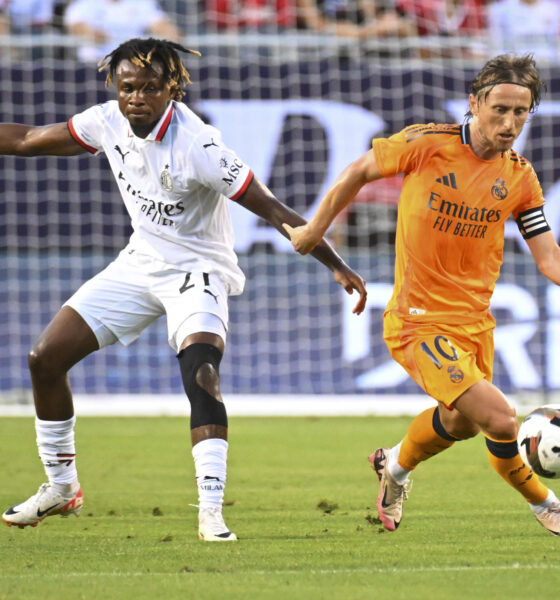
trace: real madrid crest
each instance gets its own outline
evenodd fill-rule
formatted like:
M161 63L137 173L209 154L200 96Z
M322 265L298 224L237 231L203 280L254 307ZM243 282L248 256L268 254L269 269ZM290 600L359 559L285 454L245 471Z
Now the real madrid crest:
M498 178L493 186L492 185L491 191L493 198L500 201L506 198L508 194L508 190L503 179Z
M447 370L449 377L450 381L453 383L459 383L463 381L464 375L463 371L457 367L453 365L450 365Z
M169 192L173 190L173 182L171 174L169 170L169 166L167 163L160 175L160 181L162 186L165 190Z

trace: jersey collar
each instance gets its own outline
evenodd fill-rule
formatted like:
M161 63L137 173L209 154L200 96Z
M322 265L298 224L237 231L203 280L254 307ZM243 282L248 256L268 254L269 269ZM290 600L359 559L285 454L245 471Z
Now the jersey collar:
M466 124L461 125L461 137L462 143L466 145L470 145L471 138L470 131L469 123L464 123Z
M164 113L160 119L153 128L146 138L142 138L146 141L162 141L168 129L173 115L174 107L174 103L175 102L171 101L168 106ZM129 137L135 136L129 124Z

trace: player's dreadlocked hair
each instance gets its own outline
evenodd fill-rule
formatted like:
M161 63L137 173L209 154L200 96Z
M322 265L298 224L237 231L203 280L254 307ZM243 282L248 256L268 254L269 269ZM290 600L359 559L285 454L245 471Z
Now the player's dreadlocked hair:
M495 57L487 62L472 82L469 90L478 100L487 98L494 86L498 84L510 83L525 87L531 91L531 101L530 112L535 112L540 102L542 92L545 88L545 84L541 79L532 54L519 56L504 54ZM472 117L470 110L466 116Z
M191 83L189 74L178 53L183 52L201 56L200 52L186 48L180 44L171 41L152 38L145 39L135 38L123 43L98 62L99 72L109 69L106 80L106 88L112 83L118 66L122 60L128 60L138 66L153 69L152 65L155 60L163 65L163 75L171 84L175 84L177 91L175 99L180 100L184 95L184 86Z

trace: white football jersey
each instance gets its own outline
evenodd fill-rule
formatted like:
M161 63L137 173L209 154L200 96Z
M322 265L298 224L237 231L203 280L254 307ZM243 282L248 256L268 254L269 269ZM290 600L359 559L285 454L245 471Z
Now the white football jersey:
M141 254L145 254L186 271L214 272L222 278L230 295L241 294L245 278L237 263L237 257L233 249L234 237L227 202L239 198L247 188L253 177L252 171L232 150L225 146L217 129L206 124L183 103L173 101L149 135L143 139L134 135L128 121L119 110L117 100L92 107L72 117L67 124L75 140L93 154L105 152L131 219L133 231L128 247Z

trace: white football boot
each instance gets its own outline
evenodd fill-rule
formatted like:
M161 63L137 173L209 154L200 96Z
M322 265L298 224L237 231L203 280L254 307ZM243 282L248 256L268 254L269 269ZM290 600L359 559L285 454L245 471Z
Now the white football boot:
M216 507L217 508L201 508L199 511L199 539L205 541L215 541L220 542L237 540L236 535L227 528L223 519L221 509Z
M560 536L560 502L555 502L540 512L534 512L535 516L541 525L547 529L552 535Z
M402 485L393 480L387 468L387 462L390 448L378 448L368 459L379 480L380 486L377 501L377 505L378 515L384 528L389 531L395 531L401 522L403 509L403 502L408 498L408 494L411 484L410 480Z
M78 516L81 510L83 503L83 493L80 487L75 491L68 494L64 495L57 491L48 483L44 483L39 488L38 492L23 503L15 505L6 510L2 517L3 521L9 526L15 526L22 528L29 526L35 527L41 521L48 516L56 515L67 516L71 514Z

